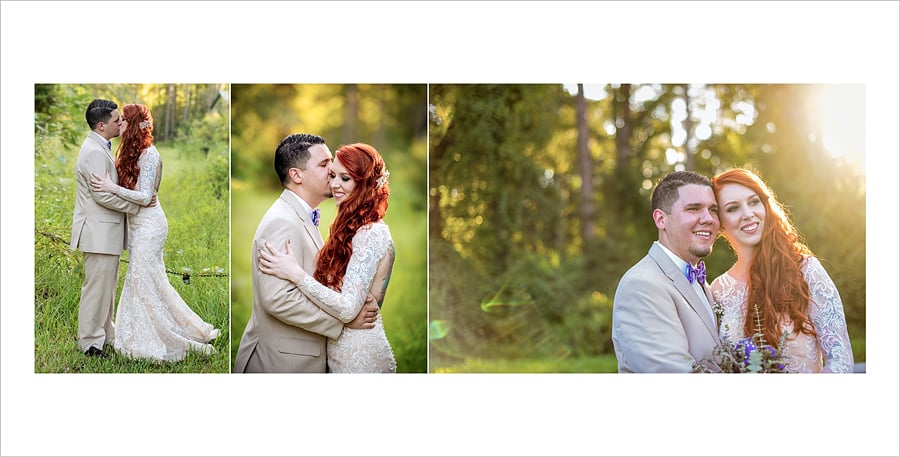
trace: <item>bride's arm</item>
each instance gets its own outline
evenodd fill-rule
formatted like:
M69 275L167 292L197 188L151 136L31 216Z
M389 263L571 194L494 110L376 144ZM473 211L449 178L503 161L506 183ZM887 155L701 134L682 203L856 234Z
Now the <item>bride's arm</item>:
M361 230L353 237L353 250L343 280L341 291L335 291L321 284L291 261L293 257L289 253L283 254L262 251L260 271L292 281L315 303L326 312L345 323L351 322L359 313L365 302L379 263L389 249L389 240L383 230L373 228Z
M852 372L854 367L853 356L842 302L838 291L834 283L821 264L815 257L809 257L804 276L809 286L810 298L809 316L815 328L819 345L824 356L824 363L823 372Z
M158 153L154 150L149 150L143 154L139 160L139 165L140 169L135 191L118 185L110 180L108 174L105 178L93 175L91 179L91 186L96 191L102 191L109 192L123 199L142 206L148 206L152 202L155 191L155 183L157 175L157 170L160 164Z

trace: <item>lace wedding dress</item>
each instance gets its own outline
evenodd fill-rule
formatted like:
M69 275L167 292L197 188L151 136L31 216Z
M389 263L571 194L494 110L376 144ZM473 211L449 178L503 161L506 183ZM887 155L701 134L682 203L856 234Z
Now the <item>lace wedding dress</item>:
M843 307L837 288L816 257L808 257L802 269L804 277L809 286L810 296L808 315L814 327L817 337L795 331L792 321L787 318L782 321L781 328L789 333L785 342L786 368L788 372L803 373L834 372L853 372L854 362ZM711 289L714 299L722 305L724 309L720 325L720 334L735 342L744 337L743 333L745 318L748 312L747 302L748 285L733 278L726 272L713 281ZM768 342L774 346L778 342Z
M141 208L137 214L128 216L128 236L129 264L116 314L114 350L133 358L143 358L161 361L177 361L183 359L189 350L209 354L215 351L211 344L205 344L218 336L219 330L204 321L188 306L169 282L163 261L163 249L168 233L167 219L159 202L155 206ZM159 187L162 166L159 154L155 147L151 146L143 152L139 160L140 173L135 191L121 187L115 193L125 199L141 205L147 205Z
M298 286L312 301L329 314L345 323L352 321L363 307L367 295L371 292L375 297L380 307L383 302L392 269L395 254L392 238L388 226L381 221L361 227L352 239L353 249L342 284L342 291L338 292L322 285L311 276L306 275ZM337 339L328 338L326 354L329 372L340 373L367 373L396 372L396 362L384 329L380 311L373 329L356 330L345 327Z

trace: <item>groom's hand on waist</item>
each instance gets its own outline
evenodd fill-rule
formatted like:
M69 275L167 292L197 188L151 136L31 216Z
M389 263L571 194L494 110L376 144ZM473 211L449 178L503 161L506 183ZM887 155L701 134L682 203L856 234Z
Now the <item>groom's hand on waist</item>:
M345 325L352 329L369 329L374 328L375 323L379 309L375 299L370 293L367 297L363 307L354 320Z
M153 193L150 201L147 205L146 207L151 207L156 206L157 202L158 202L156 193Z

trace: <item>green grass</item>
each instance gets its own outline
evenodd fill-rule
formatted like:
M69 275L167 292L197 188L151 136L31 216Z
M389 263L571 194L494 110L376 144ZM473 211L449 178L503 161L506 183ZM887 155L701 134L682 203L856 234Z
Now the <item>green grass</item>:
M170 282L189 306L205 320L221 330L219 336L212 342L216 352L209 356L193 353L180 362L166 363L129 359L118 354L106 360L84 356L77 345L77 319L80 290L84 275L81 252L69 250L69 244L75 189L74 164L79 148L62 147L57 139L37 136L35 160L35 235L35 373L146 373L169 372L196 373L226 373L230 371L228 273L228 199L215 199L205 178L207 162L204 155L183 145L157 144L164 163L164 172L159 197L169 224L169 232L164 253L167 270L179 272L188 267L193 273L190 285L184 283L179 275L168 274ZM120 261L118 296L128 267L126 250ZM217 268L224 270L223 276L214 276Z
M404 181L396 178L392 167L390 204L385 220L390 227L397 254L390 284L382 310L386 334L393 349L397 363L397 371L408 373L425 373L427 369L427 234L425 210L412 203L412 192L424 193L425 189L415 189L404 185ZM236 354L240 340L252 310L252 294L250 254L253 236L261 218L279 195L280 191L260 190L241 181L233 180L232 185L232 294L232 354ZM329 226L336 216L336 207L332 199L322 203L322 222L319 227L323 239L327 239Z
M445 365L433 371L435 373L617 373L617 360L615 355L604 355L594 357L547 359L467 359L455 365Z

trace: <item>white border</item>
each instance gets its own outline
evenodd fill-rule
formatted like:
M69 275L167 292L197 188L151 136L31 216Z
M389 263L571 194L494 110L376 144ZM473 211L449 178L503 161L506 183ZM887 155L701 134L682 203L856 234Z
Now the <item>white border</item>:
M742 453L836 455L898 454L898 221L898 10L897 2L181 2L1 2L2 110L2 218L2 383L2 455L214 454L219 455L570 455L727 454ZM33 84L42 82L421 83L502 82L573 82L574 81L866 83L867 216L867 366L867 375L779 378L593 375L404 375L390 376L82 375L37 375L33 373L33 226L13 217L33 213ZM749 429L770 431L766 438L754 438ZM741 431L757 445L740 443Z

